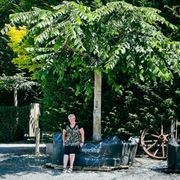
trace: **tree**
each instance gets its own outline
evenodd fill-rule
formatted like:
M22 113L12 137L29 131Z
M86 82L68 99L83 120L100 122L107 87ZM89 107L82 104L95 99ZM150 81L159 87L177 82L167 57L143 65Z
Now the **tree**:
M30 10L33 6L35 6L43 8L48 7L53 4L53 5L57 5L61 2L58 0L53 0L49 1L43 0L33 0L29 1L25 0L1 0L0 3L0 15L1 19L0 24L0 28L1 30L4 26L4 24L8 24L9 22L9 14L17 12L21 12ZM2 75L4 73L11 76L19 72L19 70L10 60L17 56L16 55L12 50L12 49L7 46L7 41L8 43L7 37L5 36L0 35L0 75Z
M17 74L13 76L6 76L4 73L0 78L0 87L11 91L12 89L14 92L14 106L17 107L18 105L18 90L22 89L23 90L29 91L33 89L32 88L33 86L37 86L37 83L33 81L30 80L30 77L24 77L24 74L22 73L18 73L20 74Z
M23 90L29 91L33 89L31 88L36 85L37 85L37 83L33 81L31 81L29 77L24 77L24 75L23 73L20 74L20 73L13 76L6 76L4 73L2 77L0 77L0 88L6 89L11 91L12 89L14 92L14 105L17 109L18 105L18 90L22 89ZM19 114L17 110L15 120L15 126L17 129L17 127L19 123Z
M25 49L24 53L27 58L17 60L15 63L22 67L27 68L34 73L34 77L38 78L42 82L45 77L50 73L50 69L59 75L58 83L63 83L65 77L64 73L71 73L71 78L78 77L79 81L76 85L76 94L81 93L83 88L86 95L90 94L89 91L93 89L88 86L92 82L86 79L86 86L84 89L84 76L94 71L97 78L102 73L106 75L109 83L117 91L121 91L121 85L115 82L116 74L118 71L131 77L129 83L142 81L146 81L159 79L163 81L168 81L173 79L173 72L179 73L179 65L180 50L179 52L180 43L172 40L164 35L161 31L164 25L174 30L178 29L159 15L160 11L152 8L136 7L122 1L108 3L92 11L89 7L73 2L62 1L63 3L49 10L34 8L30 11L26 12L13 14L10 16L11 26L20 26L25 25L29 32L20 45ZM101 131L100 127L101 119L100 111L98 111L94 120L95 127L98 123L98 130L94 127L94 135L94 139L97 140L101 139ZM99 100L94 100L96 107L96 103L100 106L101 93L97 96ZM96 89L101 92L100 84L96 83L100 86ZM57 60L61 66L56 67ZM4 31L8 32L8 27L5 27ZM101 82L101 77L99 77L99 82ZM100 72L99 74L95 72Z

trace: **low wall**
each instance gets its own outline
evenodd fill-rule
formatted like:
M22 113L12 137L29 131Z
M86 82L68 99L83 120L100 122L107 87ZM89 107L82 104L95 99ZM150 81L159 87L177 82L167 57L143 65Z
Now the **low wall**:
M103 140L99 142L85 142L84 146L82 147L76 157L75 161L75 165L82 166L112 166L127 165L131 165L133 164L137 149L137 143L134 141L124 142L120 140L117 136L113 136ZM52 162L58 164L62 164L63 160L63 152L62 139L62 135L59 133L55 133L53 139L53 147Z
M89 142L84 145L80 152L77 156L76 161L75 163L79 165L86 166L111 166L128 165L132 164L136 153L137 145L136 143L129 142L125 142L121 141L118 137L114 136L113 136L99 142Z

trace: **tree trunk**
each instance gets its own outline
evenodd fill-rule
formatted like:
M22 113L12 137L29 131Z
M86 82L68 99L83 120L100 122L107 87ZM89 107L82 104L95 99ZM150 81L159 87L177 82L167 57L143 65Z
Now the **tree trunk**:
M15 86L14 91L14 106L17 107L18 105L18 101L17 92L17 88Z
M15 107L18 107L18 92L16 87L14 87L14 105ZM16 122L16 127L18 126L18 123L19 123L19 113L18 113L18 110L16 114L16 117L15 118L16 118L15 122ZM17 110L17 109L16 109Z
M93 118L93 140L97 141L101 140L101 97L102 81L102 77L101 72L97 72L97 70L94 75L94 101Z

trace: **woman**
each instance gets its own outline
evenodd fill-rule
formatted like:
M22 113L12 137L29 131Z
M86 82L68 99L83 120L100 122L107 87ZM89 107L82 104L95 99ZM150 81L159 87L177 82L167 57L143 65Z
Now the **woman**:
M84 136L84 130L82 126L76 122L76 118L74 114L70 114L68 117L69 122L68 124L64 126L63 131L63 141L64 151L63 168L63 172L71 172L73 169L74 162L75 160L75 156L77 153L79 149L80 146L81 148L84 144L85 137ZM68 161L70 161L70 167L68 170L67 167Z

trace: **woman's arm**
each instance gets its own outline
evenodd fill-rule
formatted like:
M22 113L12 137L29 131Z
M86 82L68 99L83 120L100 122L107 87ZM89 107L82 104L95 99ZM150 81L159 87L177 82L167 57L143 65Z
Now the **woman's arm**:
M84 130L83 128L80 128L81 139L81 143L85 144L84 143L85 139L85 135Z
M64 146L66 138L66 130L64 128L62 132L62 136L63 146Z

